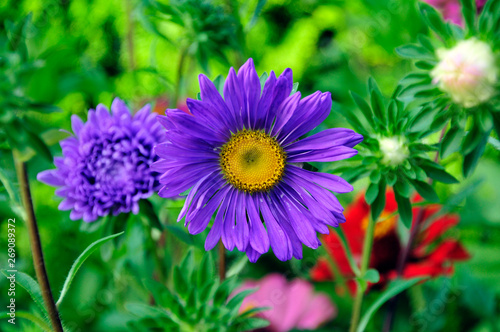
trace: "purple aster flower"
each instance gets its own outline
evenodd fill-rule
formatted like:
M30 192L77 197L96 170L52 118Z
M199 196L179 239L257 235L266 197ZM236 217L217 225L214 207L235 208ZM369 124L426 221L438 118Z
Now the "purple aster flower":
M191 114L175 109L168 109L165 116L157 117L167 131L166 142L158 145L155 152L162 158L152 166L162 174L159 181L163 186L159 193L160 197L173 198L190 189L178 220L185 218L185 224L191 234L198 234L208 226L212 216L216 216L205 243L205 250L211 250L220 239L228 250L238 249L245 252L253 263L271 247L279 260L302 259L302 244L315 249L321 244L316 233L328 234L328 226L336 226L345 220L342 207L333 193L351 192L353 187L337 175L311 172L302 168L303 163L336 161L354 156L358 152L352 148L362 140L362 136L349 129L337 128L326 130L306 138L299 139L320 124L329 115L332 103L330 93L317 92L303 99L299 91L291 95L293 86L292 71L288 68L277 78L272 71L262 88L251 58L239 70L238 75L232 67L224 86L223 98L208 77L200 75L201 100L187 99L187 105Z
M96 109L88 111L88 120L85 124L76 114L72 116L72 129L75 135L60 141L63 157L55 157L54 162L57 169L44 171L38 174L37 180L58 188L55 194L65 199L59 205L59 210L72 210L69 217L74 220L82 219L87 222L94 221L98 218L110 214L116 215L123 212L137 213L139 200L149 197L159 185L158 176L149 166L158 159L153 152L154 146L165 139L164 131L156 120L157 115L151 112L149 104L133 115L122 100L116 98L111 105L112 115L104 105L99 104Z

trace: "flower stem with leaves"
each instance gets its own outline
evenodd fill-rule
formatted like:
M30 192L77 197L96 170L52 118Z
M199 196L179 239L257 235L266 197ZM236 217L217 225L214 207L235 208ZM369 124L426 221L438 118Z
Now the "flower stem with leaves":
M374 236L375 227L377 220L373 218L370 218L368 224L366 234L364 239L362 257L360 269L362 278L364 277L368 269L369 265ZM363 280L361 281L358 280L358 284L356 296L354 302L351 318L350 332L354 332L357 331L361 310L363 300L363 296L366 289L366 281Z
M54 331L59 332L63 332L61 320L55 303L53 297L48 278L43 255L38 227L33 207L26 165L18 152L14 149L13 153L17 175L19 181L20 189L24 207L26 211L26 218L30 240L30 244L33 255L33 262L38 282L40 286L45 305Z

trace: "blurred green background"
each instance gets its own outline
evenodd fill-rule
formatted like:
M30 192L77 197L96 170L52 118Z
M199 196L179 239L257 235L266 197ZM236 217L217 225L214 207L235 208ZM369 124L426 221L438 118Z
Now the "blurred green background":
M85 119L87 110L101 103L109 106L116 95L125 100L135 109L146 103L156 104L155 111L163 113L166 107L182 106L186 97L197 98L199 73L204 73L213 79L252 57L259 73L272 70L278 73L290 66L304 96L317 90L330 91L335 102L345 107L352 107L349 89L366 96L365 81L372 75L386 94L390 94L400 79L412 69L410 63L399 58L394 51L397 46L414 41L419 32L426 32L413 0L279 1L174 1L162 4L146 0L72 0L4 0L0 5L0 44L5 45L8 22L20 22L31 12L31 24L24 30L29 58L37 67L18 84L24 95L35 101L56 105L60 112L45 114L27 112L21 116L29 118L54 155L60 155L59 140L66 136L59 129L70 130L70 115L76 114ZM89 225L69 220L69 213L58 211L53 188L36 181L36 173L54 167L48 160L36 155L29 163L29 173L50 282L54 289L59 290L74 259L104 232L127 230L126 235L91 256L77 276L74 284L60 309L68 328L74 331L123 331L132 317L124 308L124 301L148 302L149 298L141 285L142 278L151 277L155 264L152 252L156 250L142 218L133 217L109 230L105 219ZM458 193L467 198L458 208L462 220L453 234L461 239L473 259L458 265L452 278L439 278L413 289L404 296L409 300L401 301L394 329L399 331L500 331L499 307L500 281L500 153L489 146L474 175L457 185L437 187L441 197L449 198ZM34 276L27 231L3 187L0 194L0 267L7 263L7 219L17 217L17 269ZM240 276L257 278L273 270L307 278L307 265L316 255L305 247L306 260L283 264L271 255L263 256L258 264L248 264ZM169 266L179 260L189 243L200 249L195 254L202 255L203 236L191 237L179 226L173 226L177 236L167 235L165 250L158 254ZM322 329L342 331L349 327L349 303L336 294L330 294L339 308L339 316ZM154 202L163 224L174 224L182 202L166 202L155 197ZM7 147L1 146L1 162L4 175L15 183L11 154ZM37 331L30 323L20 319L15 327L2 320L1 331ZM18 287L16 297L18 308L28 310L34 305L25 291ZM347 126L343 116L333 110L323 127ZM460 161L458 156L451 156L443 162L460 179ZM7 281L2 277L0 283L2 306L7 303ZM378 331L384 316L381 310L368 329ZM317 285L318 289L332 293L333 284ZM354 193L339 197L345 205L355 197ZM364 182L355 184L357 192L364 187Z

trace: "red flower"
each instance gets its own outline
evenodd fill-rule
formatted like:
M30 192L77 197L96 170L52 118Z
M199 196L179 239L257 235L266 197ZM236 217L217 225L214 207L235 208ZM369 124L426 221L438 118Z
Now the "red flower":
M469 255L457 240L447 236L446 231L457 224L459 220L458 216L453 214L437 215L440 209L439 205L431 205L423 207L424 213L417 238L411 250L403 272L402 278L411 278L421 276L429 276L448 275L453 272L453 262L468 259ZM386 195L386 206L375 227L375 233L369 267L379 271L381 277L378 286L383 286L386 281L397 277L396 266L402 247L397 230L397 216L391 215L398 210L393 191L388 191ZM341 225L354 258L358 263L361 259L362 248L370 213L370 206L365 202L364 195L360 195L345 213L347 222ZM338 235L334 232L323 237L327 250L337 265L341 274L349 280L348 285L351 290L355 291L354 274L350 266ZM311 272L313 280L320 281L330 280L334 278L326 258L321 258ZM412 228L415 223L415 219L421 208L413 208L414 220ZM413 201L421 201L420 196Z

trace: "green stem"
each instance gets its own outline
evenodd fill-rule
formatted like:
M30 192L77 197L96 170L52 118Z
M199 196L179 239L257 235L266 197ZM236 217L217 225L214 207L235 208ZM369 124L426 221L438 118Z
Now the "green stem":
M59 332L63 332L62 324L59 315L56 305L54 301L47 274L42 250L39 232L33 206L29 183L26 166L26 164L21 160L18 152L14 149L13 153L15 165L21 193L24 207L26 211L26 220L29 233L30 243L33 256L33 262L37 278L52 326L54 331Z
M220 240L219 243L219 275L220 281L223 281L225 279L226 275L226 267L225 250L224 243L223 245L222 240Z
M342 288L342 290L348 293L349 291L346 280L342 274L339 267L337 263L332 257L330 253L326 248L326 246L321 246L321 247L324 253L324 255L322 256L326 257L327 263L330 269L335 277L335 281L339 281L338 282Z
M172 100L171 107L176 108L181 91L182 91L184 68L188 53L188 47L184 47L181 52L179 61L177 69L177 82L176 82L174 94Z
M377 221L370 217L364 240L362 256L361 265L360 267L361 277L364 277L368 269L371 255L371 251L374 237L374 232ZM356 332L359 322L364 293L365 291L358 282L356 295L354 303L352 312L351 321L350 332Z
M131 71L134 71L136 67L135 57L134 34L134 26L133 9L133 5L131 0L126 0L127 25L127 45L129 60L129 66Z

